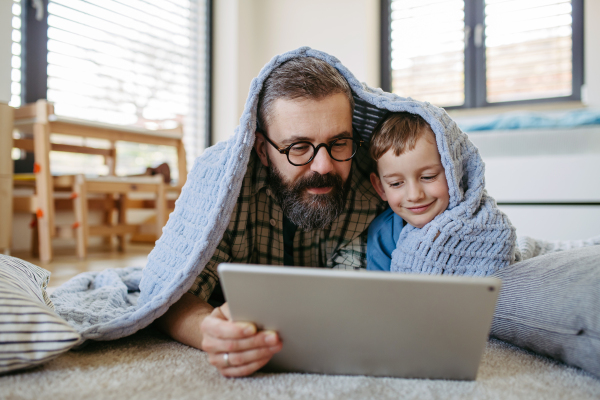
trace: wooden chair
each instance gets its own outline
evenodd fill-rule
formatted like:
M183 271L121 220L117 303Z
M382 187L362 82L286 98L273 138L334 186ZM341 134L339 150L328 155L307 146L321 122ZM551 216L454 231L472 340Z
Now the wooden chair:
M161 176L126 178L110 177L89 179L82 175L73 176L74 193L73 197L76 218L77 246L77 253L80 258L85 258L87 254L88 240L89 236L107 236L116 235L119 239L119 250L124 251L126 244L125 234L135 234L139 230L139 226L127 224L127 197L129 193L142 192L155 194L155 206L156 216L155 233L158 237L166 221L166 204L165 185ZM93 193L115 195L119 196L118 205L119 203L118 221L117 225L112 223L92 226L88 223L88 195Z
M179 194L187 175L185 152L182 140L183 134L181 127L172 130L154 131L142 128L113 125L57 116L51 104L43 99L33 104L23 106L14 110L14 126L22 132L33 134L32 138L18 139L13 140L13 147L33 151L35 160L34 168L35 178L35 195L30 198L27 205L22 203L19 207L34 210L37 220L37 224L40 259L45 263L52 259L51 239L58 236L65 230L56 227L54 190L70 190L75 194L75 178L63 177L53 178L50 169L49 154L51 150L78 153L100 155L104 157L109 171L108 175L114 177L116 166L116 145L118 141L171 146L177 150L179 179L176 185L164 185L162 191ZM103 182L102 187L106 196L106 215L112 214L112 209L116 204L111 200L117 193L119 197L118 208L123 217L119 217L124 221L128 204L121 181ZM52 143L50 138L53 133L89 138L104 139L111 143L111 147L108 149ZM101 190L85 178L83 188L94 187L97 193ZM163 217L157 217L156 224L165 222ZM85 228L90 234L98 231L94 228ZM135 184L135 178L118 178L122 180L133 179L130 184ZM163 204L162 200L155 200L154 209L158 203ZM158 193L159 189L151 189L151 193ZM122 227L110 232L122 232ZM86 238L78 233L77 238ZM86 254L82 250L78 250L79 254ZM78 243L78 249L84 244ZM108 217L104 221L108 225ZM79 226L83 224L78 220Z

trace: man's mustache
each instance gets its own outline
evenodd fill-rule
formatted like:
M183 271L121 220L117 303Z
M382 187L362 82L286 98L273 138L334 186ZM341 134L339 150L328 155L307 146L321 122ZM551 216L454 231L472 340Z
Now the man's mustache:
M308 231L315 229L326 229L343 211L350 184L350 177L344 182L340 175L333 173L322 175L312 170L310 175L306 175L298 178L292 182L287 183L276 167L272 166L267 171L267 178L271 187L281 206L282 210L289 220L303 230ZM305 189L312 188L321 188L330 186L332 190L325 194L312 194Z
M343 185L343 180L339 175L335 174L330 174L322 175L316 172L312 174L312 175L300 178L293 186L293 191L301 191L305 189L312 188L337 187L335 186L342 187Z

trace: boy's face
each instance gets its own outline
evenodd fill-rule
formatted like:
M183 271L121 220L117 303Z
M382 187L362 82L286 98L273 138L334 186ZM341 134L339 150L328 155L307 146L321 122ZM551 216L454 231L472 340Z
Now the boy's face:
M388 202L393 211L411 225L420 229L448 208L449 200L449 191L444 168L443 168L433 132L428 128L417 141L415 148L396 157L392 149L388 151L377 161L379 175L371 173L371 182L382 199Z

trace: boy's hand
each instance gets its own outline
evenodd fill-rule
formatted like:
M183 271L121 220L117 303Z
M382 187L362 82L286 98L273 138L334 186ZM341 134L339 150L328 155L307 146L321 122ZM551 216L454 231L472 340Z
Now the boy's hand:
M250 323L232 322L227 303L222 306L214 309L211 314L204 319L200 327L203 336L201 348L208 353L210 363L216 367L223 376L247 376L261 368L278 352L282 349L282 344L276 332L272 331L265 331L257 332L256 326Z

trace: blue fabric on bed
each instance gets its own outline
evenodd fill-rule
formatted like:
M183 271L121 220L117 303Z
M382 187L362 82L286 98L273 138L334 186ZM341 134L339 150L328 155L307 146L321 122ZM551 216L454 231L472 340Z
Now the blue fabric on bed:
M593 125L600 125L600 110L588 109L582 109L566 112L545 113L535 112L513 112L484 117L461 118L457 118L456 121L460 128L465 132L497 130L535 129L548 128L569 128Z

